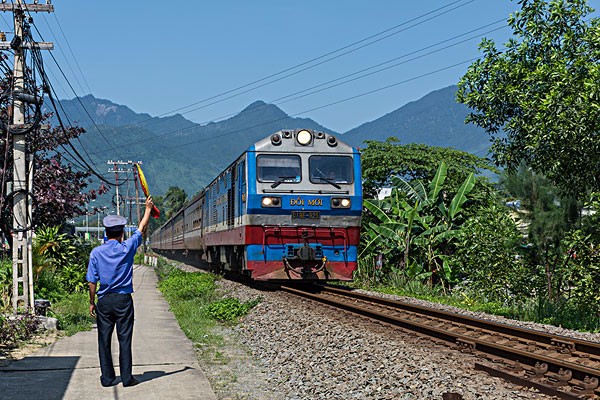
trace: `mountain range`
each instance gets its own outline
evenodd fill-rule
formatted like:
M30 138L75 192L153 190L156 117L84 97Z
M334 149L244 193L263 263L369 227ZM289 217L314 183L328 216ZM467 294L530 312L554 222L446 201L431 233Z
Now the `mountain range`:
M420 143L436 146L451 147L485 157L489 147L489 138L483 130L473 125L464 123L468 109L455 101L456 86L450 86L430 93L418 100L407 104L388 114L343 133L333 131L308 118L292 118L275 105L257 101L249 105L233 117L220 121L201 125L188 120L179 114L165 117L153 117L148 114L134 112L128 107L89 95L71 100L61 100L63 115L68 115L69 119L62 122L82 126L86 131L74 144L99 172L103 173L112 181L115 175L108 172L113 166L106 163L110 160L123 160L142 161L145 175L152 193L163 194L171 186L182 187L190 197L197 192L253 143L280 129L309 128L337 135L343 141L354 146L364 146L363 140L384 140L393 135L403 144ZM121 193L134 189L121 187Z

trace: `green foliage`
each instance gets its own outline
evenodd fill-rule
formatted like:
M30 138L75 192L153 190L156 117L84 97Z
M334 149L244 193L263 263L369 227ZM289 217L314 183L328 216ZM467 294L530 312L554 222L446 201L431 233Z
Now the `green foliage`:
M259 300L243 303L236 299L222 299L216 291L216 281L220 277L207 273L198 272L192 273L187 273L180 270L167 263L163 258L158 258L157 272L159 277L159 288L167 300L182 330L193 343L201 356L208 362L222 363L226 361L218 350L222 345L222 338L214 333L215 324L216 320L230 322L235 322L241 316L246 314Z
M216 289L215 281L218 278L214 275L200 272L192 273L187 273L176 269L172 269L165 278L159 282L159 288L164 294L169 301L188 300L201 297L210 297Z
M497 300L504 302L516 295L528 295L536 289L527 284L531 279L530 273L518 251L522 237L509 213L508 208L498 205L494 205L466 221L457 237L455 259L459 267L458 275L467 281L469 288L487 299Z
M43 270L38 277L38 279L34 287L35 289L36 298L47 299L54 303L68 294L63 285L59 273L51 270Z
M441 282L449 285L455 281L451 256L453 250L451 243L459 232L463 220L461 215L468 196L475 184L474 173L469 173L448 204L447 195L443 189L447 174L447 165L442 160L436 173L427 186L420 180L407 181L399 177L391 178L394 185L390 197L380 201L370 200L365 201L365 206L379 222L369 222L364 231L367 241L361 254L382 252L388 264L399 266L403 269L415 269L417 264L426 266L425 271L438 278Z
M65 234L60 232L60 226L42 227L37 230L33 246L35 255L41 257L34 260L34 273L37 277L42 271L47 268L54 270L58 269L59 267L68 263L73 259L77 253L77 249L73 244L71 239Z
M523 162L538 172L544 174L564 192L580 198L590 189L600 189L597 173L600 168L600 153L598 123L600 116L600 91L597 86L600 79L600 45L600 20L595 17L586 22L586 17L592 10L585 0L520 0L521 10L510 16L507 24L513 29L513 36L506 45L506 50L499 50L492 40L484 39L479 46L484 56L472 64L459 83L458 100L473 109L466 120L485 129L495 139L492 149L495 162L514 170Z
M370 253L359 258L357 268L353 274L353 280L359 283L361 287L369 288L379 286L383 281L385 274L383 270L376 266L375 256Z
M77 292L84 291L87 287L85 276L90 252L93 247L92 242L68 235L60 232L60 227L42 227L37 230L33 245L33 257L34 283L36 290L49 298L59 298L63 292Z
M502 177L502 183L509 194L514 197L522 200L523 211L516 211L520 217L527 225L527 252L524 253L529 270L538 273L533 279L537 284L536 292L542 294L552 300L557 300L561 295L562 290L561 286L567 272L567 266L564 261L564 255L568 248L563 243L563 237L579 223L579 215L580 205L574 198L560 193L554 184L545 177L524 166L520 166L516 174L507 174Z
M9 257L5 257L0 259L0 316L3 312L7 312L12 306L11 304L12 284L12 261Z
M367 147L361 150L361 160L363 176L363 189L365 198L377 198L377 189L391 185L391 177L396 176L400 177L407 181L418 179L425 181L431 181L436 173L440 162L444 161L448 167L449 174L445 188L449 193L454 193L468 175L484 170L496 172L494 168L490 166L487 160L459 150L448 148L414 144L401 145L396 138L390 137L384 142L366 140Z
M87 293L81 292L77 293L72 293L64 296L58 300L52 302L50 310L50 315L58 319L58 327L70 336L80 331L85 331L90 330L94 321L89 314L89 298Z
M138 265L142 265L144 260L144 252L140 250L139 248L134 257L134 264Z
M246 316L248 312L260 302L260 299L257 299L242 303L238 298L224 298L211 303L207 306L207 310L210 316L221 322L236 323L240 317Z
M520 299L522 301L516 304L511 307L507 315L508 317L565 327L563 328L598 332L600 329L600 318L598 314L598 309L593 310L589 307L584 306L565 301L550 301L545 296Z
M586 235L580 230L574 230L567 235L564 240L564 247L568 249L564 256L564 264L565 266L563 275L564 286L561 291L562 297L570 300L577 308L586 309L598 319L600 315L600 273L600 243L591 240L591 235Z
M186 192L182 189L174 186L170 186L165 194L163 198L163 205L167 219L173 216L182 209L185 204L187 200Z

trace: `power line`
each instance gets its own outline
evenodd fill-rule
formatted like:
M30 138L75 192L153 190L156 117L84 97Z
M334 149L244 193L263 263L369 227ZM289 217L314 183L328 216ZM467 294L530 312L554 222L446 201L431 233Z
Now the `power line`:
M51 57L58 68L69 87L74 94L78 102L100 135L105 141L109 146L114 153L120 157L119 153L112 145L104 135L102 131L96 123L83 103L66 76L60 65L52 53L50 53ZM43 41L43 38L40 32L35 23L32 23L38 34Z
M484 35L506 28L505 26L489 30L462 40L414 57L410 59L394 64L366 74L360 75L351 79L310 92L310 90L325 86L330 83L336 82L344 79L376 68L424 51L428 49L434 48L440 45L492 26L505 21L502 19L487 24L455 36L424 47L402 55L355 72L314 86L270 101L268 104L262 104L249 109L250 112L255 112L272 104L282 104L318 93L345 84L350 83L363 78L386 70L430 55L445 50L474 39L479 39ZM154 136L154 138L193 129L211 121L206 121L197 125L172 131L162 133ZM235 112L210 120L213 121L232 116L240 112ZM127 144L139 143L145 140L131 141ZM292 98L283 102L277 103L277 101L291 97ZM294 97L293 96L302 93L306 93L299 96ZM100 154L96 151L94 154Z
M465 0L456 0L446 5L442 6L390 28L384 30L375 34L317 57L263 78L242 86L211 97L178 109L176 111L216 98L221 97L227 93L231 93L269 79L273 77L278 76L298 68L312 63L321 59L323 61L294 72L264 83L260 86L254 87L242 92L218 101L219 102L224 101L228 99L273 83L297 74L309 69L333 60L360 49L412 28L471 3L476 0L463 1ZM54 56L51 56L76 97L78 101L102 137L109 145L114 152L119 154L110 143L95 122L83 104ZM363 44L359 47L351 48L361 43ZM396 30L404 25L405 29ZM335 54L347 49L348 50L340 54ZM199 108L206 107L216 102L214 102ZM37 26L33 25L39 33ZM327 58L330 54L335 56ZM413 21L419 21L411 25ZM174 111L169 112L161 115L165 115ZM196 111L194 109L186 112ZM76 63L77 59L73 56ZM140 124L145 121L137 123ZM97 152L91 154L98 154ZM52 33L52 29L49 27Z
M472 62L480 58L478 57L474 57L469 59L441 68L407 79L359 94L342 99L296 113L288 115L284 117L251 126L247 126L243 128L207 138L204 138L169 147L162 148L162 150L167 150L202 142L203 142L242 132L246 130L263 126L288 119L299 115L318 110L349 101L372 94L422 78L462 65ZM142 152L138 157L144 154L148 152ZM190 128L182 129L183 131Z
M81 155L77 149L75 148L66 134L66 130L52 94L54 91L52 85L48 79L43 64L43 59L40 49L32 48L31 55L34 66L33 72L37 68L41 76L44 87L53 107L55 110L58 121L64 135L64 139L80 161L88 168L88 172L96 176L104 182L110 185L111 183L98 174L87 162ZM34 42L29 29L26 32L25 39ZM90 159L93 164L93 161L85 149L82 144L82 147ZM59 141L60 146L64 149L66 148ZM71 157L76 158L69 151L68 153ZM82 164L78 162L79 166L83 166ZM62 104L60 104L62 109Z
M144 123L190 107L210 101L267 80L333 55L347 49L349 50L343 53L329 58L314 65L306 67L300 70L236 94L200 107L181 113L185 114L232 98L300 73L358 50L419 25L471 3L477 0L469 0L464 3L419 22L399 31L390 33L382 37L369 42L368 41L382 35L395 30L401 27L445 9L466 0L456 0L444 6L440 7L394 26L362 39L324 54L254 81L206 98L193 103L164 113L152 118L136 123L139 125ZM368 42L354 49L350 49L355 46L364 42Z
M37 57L37 62L36 64L41 74L43 83L50 89L47 92L49 98L54 109L61 128L64 135L64 139L80 161L87 167L88 171L99 178L102 181L112 186L112 183L100 176L87 162L81 155L77 149L75 148L66 134L66 130L61 118L60 113L53 98L52 94L54 90L45 73L43 66L41 54L39 54L39 50L32 50L32 56ZM69 151L68 153L71 157L76 158ZM88 155L88 156L93 164L93 159ZM60 144L62 148L65 149L64 145ZM80 163L79 165L83 167Z
M79 89L83 91L84 90L82 85L74 71L66 55L62 49L62 46L57 46L62 55L76 82L79 87ZM44 20L52 36L55 40L58 43L58 39L57 35L55 35L53 30L44 15Z
M280 105L324 91L339 86L364 78L407 63L439 52L467 42L476 39L480 39L482 35L488 34L505 28L506 30L507 26L496 28L451 44L446 46L385 67L366 74L360 75L354 78L343 81L345 79L376 68L421 52L447 42L467 35L487 27L489 27L505 21L502 19L453 37L391 59L386 61L354 72L302 90L271 100L263 104L247 109L250 112L255 112L271 104ZM234 112L200 123L201 125L210 122L218 121L238 114L240 112ZM334 85L325 86L338 81L342 81ZM314 90L322 87L325 87L318 90ZM279 100L289 99L284 101Z
M92 94L92 91L82 70L72 49L69 41L63 30L57 15L54 12L53 15L54 16L60 31L63 37L71 55L72 56L76 66L88 90L88 93Z

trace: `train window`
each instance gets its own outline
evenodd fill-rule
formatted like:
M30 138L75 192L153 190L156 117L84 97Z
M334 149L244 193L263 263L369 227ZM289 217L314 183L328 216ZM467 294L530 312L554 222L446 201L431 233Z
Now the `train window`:
M348 184L353 183L353 168L352 157L344 156L326 156L316 155L309 158L309 164L310 180L312 183L323 184L338 184L336 183Z
M265 154L257 156L257 177L260 182L270 182L293 183L297 183L301 181L301 161L299 155L284 155Z

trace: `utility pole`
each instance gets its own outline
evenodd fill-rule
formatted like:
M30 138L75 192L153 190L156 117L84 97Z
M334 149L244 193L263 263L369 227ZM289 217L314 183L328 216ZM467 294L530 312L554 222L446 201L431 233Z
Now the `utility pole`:
M137 168L133 168L134 176L135 192L136 204L137 222L138 226L141 218L139 203L139 197L138 172ZM141 162L137 162L140 163L141 165Z
M108 172L114 172L115 174L116 201L117 215L120 215L120 207L119 184L119 173L129 173L132 167L133 163L132 161L120 161L122 160L116 161L111 160L107 161L107 165L113 165L113 169L111 171L109 168ZM129 166L129 168L125 168L121 166Z
M35 97L36 93L25 93L24 72L25 67L24 48L52 49L52 45L48 43L24 43L24 23L25 11L34 12L52 12L54 9L52 4L27 4L22 0L16 0L10 4L4 2L0 3L0 11L13 12L14 20L14 39L10 42L0 42L0 49L6 49L11 48L14 52L13 93L12 123L8 128L13 134L13 183L12 187L13 209L12 240L13 284L13 311L17 312L19 301L22 301L24 306L33 312L34 306L33 282L31 248L32 244L32 222L31 207L28 200L33 190L32 176L27 177L28 163L33 162L29 158L26 150L26 139L25 106L24 100L31 94Z
M119 196L119 174L122 173L128 174L133 171L135 181L137 184L137 178L136 169L134 168L134 164L142 164L141 160L134 163L132 160L127 161L117 160L119 161L108 160L106 164L114 166L113 168L108 170L108 172L114 172L115 174L116 202L117 211L117 215L121 215L120 211L121 207L121 196ZM129 214L130 222L133 222L133 218L131 210L131 199L127 199L124 205L124 214L128 213L127 212L125 206L129 204ZM139 201L137 192L136 193L136 203ZM139 212L138 210L138 222L139 220Z

